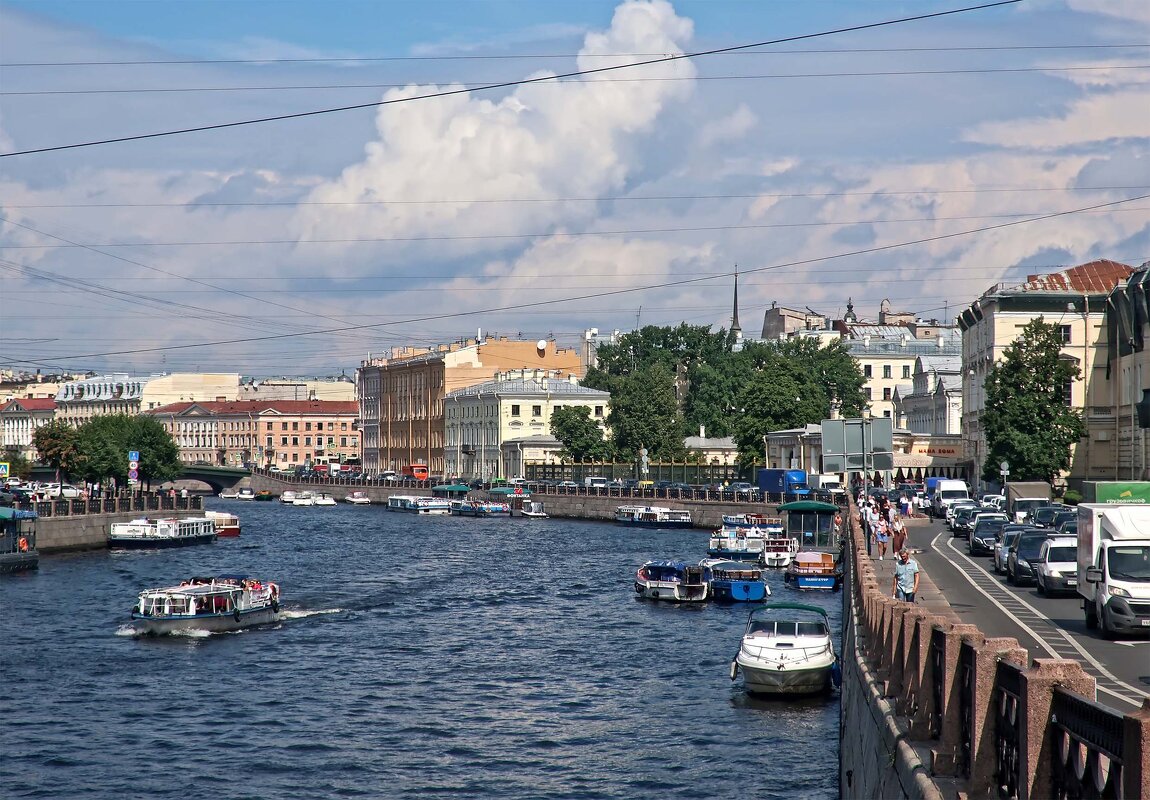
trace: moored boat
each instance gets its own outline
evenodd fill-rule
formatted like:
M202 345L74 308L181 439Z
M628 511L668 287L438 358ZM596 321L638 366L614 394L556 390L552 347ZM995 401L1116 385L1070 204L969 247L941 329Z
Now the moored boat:
M739 671L743 672L744 686L746 692L756 694L799 695L828 692L838 680L836 658L826 611L816 606L795 603L773 602L751 612L736 656L730 667L731 680L735 680Z
M657 506L619 506L616 511L614 518L616 522L626 526L660 528L668 529L679 528L692 528L693 524L690 511Z
M297 496L297 492L293 490L284 490L280 496L280 501L285 504L293 504Z
M320 506L333 506L337 505L337 502L333 495L326 493L319 493L315 495L313 505Z
M256 494L253 499L256 501L271 501L275 499L275 496L268 490L262 490Z
M637 594L643 598L675 602L700 602L708 599L710 587L710 572L706 567L699 565L691 565L681 561L661 560L653 560L643 564L636 572L634 587Z
M220 492L218 496L222 499L238 499L239 494L238 490L232 488Z
M155 548L182 546L214 542L217 537L214 521L206 517L173 518L161 519L142 518L128 522L116 523L111 524L108 537L108 547L122 549Z
M238 490L236 497L237 500L251 501L257 499L256 495L252 488L248 487L243 487Z
M350 504L365 505L371 504L372 501L366 492L361 490L357 490L349 493L345 498L345 502Z
M705 559L699 564L710 570L710 595L716 602L762 602L772 593L764 581L762 568L736 560L718 559Z
M280 594L278 584L252 579L243 575L224 575L212 577L195 577L174 587L149 589L140 593L131 615L138 632L157 635L194 631L223 632L269 623L278 619Z
M221 537L235 537L240 535L241 531L241 524L237 515L218 511L209 510L204 512L205 516L213 521L217 535Z
M37 514L29 510L20 510L9 507L0 507L0 572L13 572L37 569L39 556L36 538L36 526Z
M784 573L784 580L799 589L838 590L841 586L843 577L841 565L835 559L833 553L817 551L803 551L796 554Z
M491 517L508 515L510 510L508 504L489 500L480 500L458 499L449 501L450 514L458 516Z
M290 503L294 506L315 506L315 495L310 491L305 491L296 492Z
M519 507L512 506L511 515L513 518L536 519L546 519L550 517L545 511L543 503L534 501L524 503Z

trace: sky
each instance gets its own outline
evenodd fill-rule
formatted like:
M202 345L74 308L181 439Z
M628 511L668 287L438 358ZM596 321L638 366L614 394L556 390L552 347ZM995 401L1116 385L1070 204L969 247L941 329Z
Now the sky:
M881 301L925 319L948 320L992 287L1104 257L1137 266L1149 260L1150 197L1150 3L1143 0L1036 0L853 31L834 31L977 5L935 0L430 0L420 3L373 0L0 0L0 369L52 372L238 372L247 376L352 374L362 360L397 348L496 334L577 346L587 329L627 331L648 324L730 326L734 273L739 272L739 318L746 335L757 336L771 304L841 316L850 300L861 319L876 319Z

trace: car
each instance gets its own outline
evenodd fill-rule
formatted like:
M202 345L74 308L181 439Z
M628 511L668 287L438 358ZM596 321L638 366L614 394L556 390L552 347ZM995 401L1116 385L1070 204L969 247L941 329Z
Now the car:
M579 488L579 484L573 480L564 480L556 484L557 488L568 490L576 490Z
M1078 530L1078 522L1077 517L1063 522L1054 530L1061 536L1077 536Z
M1037 558L1033 563L1038 594L1045 595L1060 593L1077 593L1077 537L1052 537L1042 543Z
M759 494L759 488L753 484L748 482L734 482L727 487L727 491L733 492L737 500L742 496L746 499L756 499Z
M1076 508L1066 508L1056 513L1047 526L1055 530L1059 530L1065 523L1073 521L1076 522L1078 517Z
M1004 572L1009 549L1020 534L1025 530L1031 529L1025 526L1011 524L1004 527L1000 532L999 538L994 547L992 555L993 561L993 571L997 574Z
M1008 552L1006 572L1008 584L1017 585L1033 581L1035 573L1031 562L1036 560L1040 551L1042 544L1048 539L1052 532L1046 529L1036 529L1022 533L1015 541Z
M684 494L689 496L693 495L694 489L691 485L683 482L674 482L666 487L667 491L676 493L678 497Z
M624 481L616 479L608 482L604 487L609 490L621 490L626 488Z
M986 514L978 516L969 536L968 551L971 555L986 554L993 555L994 549L998 536L1008 521L1005 515L994 515Z
M983 510L980 506L975 506L964 506L956 510L950 524L950 528L953 535L961 537L968 537L971 530L973 516Z
M81 495L81 491L76 487L69 484L51 483L45 486L41 493L46 499L54 500L59 499L78 499Z
M968 507L977 507L977 502L973 500L958 500L951 503L945 510L945 517L948 527L952 527L954 516L960 509Z
M1051 504L1032 508L1028 515L1028 521L1032 524L1042 527L1051 528L1050 523L1057 514L1067 507L1060 504Z

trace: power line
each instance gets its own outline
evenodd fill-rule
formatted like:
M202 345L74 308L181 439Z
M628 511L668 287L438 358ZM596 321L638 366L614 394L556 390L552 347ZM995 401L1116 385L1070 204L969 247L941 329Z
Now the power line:
M904 70L742 75L628 78L599 78L592 80L569 80L564 84L619 83L660 83L664 82L770 80L832 78L925 76L1100 71L1148 69L1150 64L1125 64L1088 66L948 69L944 70ZM264 86L204 87L171 87L112 89L72 89L0 91L0 96L105 95L236 92L257 91L264 92L326 90L392 89L409 87L418 81L412 80L397 83L328 84ZM467 90L479 90L487 87L487 83L460 83L453 81ZM555 87L562 84L550 83Z
M317 110L187 128L37 148L0 154L0 158L72 149L171 136L336 113L415 101L554 81L586 75L603 73L750 49L783 43L884 27L1015 4L1022 0L997 0L990 3L907 17L754 43L660 57L627 64L622 64L486 85L469 89L459 88L412 96Z
M27 250L82 248L186 247L199 246L241 246L331 244L366 244L519 239L553 236L570 237L716 232L720 231L832 227L950 221L964 221L1011 218L1031 216L1035 212L1018 212L1006 214L965 215L958 216L852 220L683 227L575 231L559 233L552 231L511 234L474 234L449 236L375 237L254 240L240 240L101 243L94 245L71 243L60 245L0 245L0 249ZM1143 212L1150 209L1139 207L1124 209L1101 209L1081 213Z
M621 53L599 54L569 53L536 53L532 54L514 54L358 57L235 59L134 60L124 61L20 62L0 63L0 68L120 66L241 64L274 64L329 63L342 64L392 62L411 62L562 59L585 58L658 57L660 53ZM1078 44L928 47L815 49L798 49L761 51L750 49L733 53L729 55L853 54L925 52L956 52L1127 49L1150 47L1150 43L1130 43L1126 44Z
M190 349L251 342L271 341L357 330L369 330L395 325L410 325L415 323L488 314L633 293L693 284L734 275L730 272L716 276L712 275L688 278L643 286L597 292L573 297L534 301L471 311L452 312L411 318L402 321L351 326L344 328L297 333L279 334L235 340L227 340L143 348L68 356L55 356L51 359L58 361ZM1150 198L1148 194L1071 210L1056 212L1040 216L939 235L805 259L754 268L740 268L740 274L759 273L893 250L1034 223Z

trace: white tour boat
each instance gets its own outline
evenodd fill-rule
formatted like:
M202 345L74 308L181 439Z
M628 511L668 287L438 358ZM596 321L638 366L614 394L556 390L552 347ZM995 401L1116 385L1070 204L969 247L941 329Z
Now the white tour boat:
M371 504L372 501L367 493L361 490L356 490L348 494L345 498L345 502L351 504L366 505Z
M737 655L731 664L731 679L735 680L739 671L743 673L745 690L750 693L791 695L812 694L829 691L839 680L838 666L826 612L820 607L803 604L779 602L766 605L751 612Z
M214 521L205 516L180 519L173 518L161 519L141 518L129 522L111 523L107 542L109 547L125 549L172 547L213 542L218 537Z
M658 528L693 528L693 523L690 511L657 506L619 506L615 514L615 521L626 526Z
M237 515L226 512L207 510L203 514L213 521L217 535L221 537L236 537L240 535L241 531L241 523Z
M138 633L159 635L193 631L226 632L277 621L279 614L279 589L278 584L251 579L242 575L225 575L212 577L195 577L174 587L149 589L140 593L131 615Z

